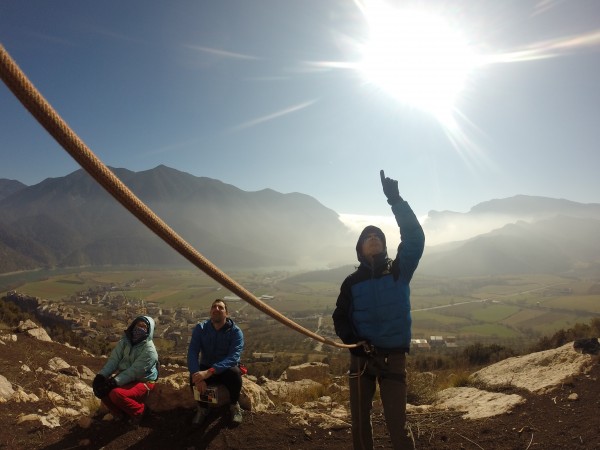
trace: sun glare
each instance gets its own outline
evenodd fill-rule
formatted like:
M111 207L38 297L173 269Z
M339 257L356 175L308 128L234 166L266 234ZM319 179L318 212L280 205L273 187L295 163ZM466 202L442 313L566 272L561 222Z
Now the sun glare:
M362 50L362 59L359 68L365 78L402 102L430 113L440 119L450 116L458 95L464 87L470 73L476 65L476 54L458 29L454 29L443 17L422 9L397 9L377 0L366 4L363 11L369 27L369 37Z
M427 113L436 119L457 152L468 164L488 164L478 140L486 138L484 131L462 111L459 105L471 100L464 95L467 88L476 89L474 84L469 85L478 70L501 64L511 64L557 57L589 49L597 50L600 46L600 28L578 34L559 36L510 48L495 48L474 30L470 30L458 24L458 20L469 16L461 7L450 1L432 2L423 1L407 2L395 2L391 0L353 0L367 26L367 33L360 38L340 33L339 44L348 48L351 58L340 61L319 61L306 63L314 70L351 70L359 73L363 80L404 104ZM559 4L543 2L536 7L532 18ZM489 18L473 16L469 23L475 20L480 26Z

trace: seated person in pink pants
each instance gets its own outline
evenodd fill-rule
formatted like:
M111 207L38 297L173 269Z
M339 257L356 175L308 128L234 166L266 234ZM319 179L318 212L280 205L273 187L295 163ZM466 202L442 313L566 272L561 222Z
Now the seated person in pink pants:
M149 411L144 402L148 395L154 388L158 375L158 355L153 340L155 321L150 316L137 316L125 331L123 336L111 353L106 363L96 376L93 382L94 393L117 419L129 419L134 423L139 424Z

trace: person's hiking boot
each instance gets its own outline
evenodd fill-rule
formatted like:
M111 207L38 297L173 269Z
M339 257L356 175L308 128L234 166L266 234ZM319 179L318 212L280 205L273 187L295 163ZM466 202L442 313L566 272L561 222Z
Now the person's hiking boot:
M233 423L238 425L242 423L243 419L241 408L238 402L235 404L231 405L230 408L231 419Z
M130 421L131 425L136 426L136 427L141 425L141 423L147 419L151 413L151 412L150 408L146 405L144 405L144 409L142 413L138 415L131 417L129 421Z
M197 407L197 411L192 421L192 424L197 425L202 425L206 419L207 415L208 416L209 412L208 408L198 405Z

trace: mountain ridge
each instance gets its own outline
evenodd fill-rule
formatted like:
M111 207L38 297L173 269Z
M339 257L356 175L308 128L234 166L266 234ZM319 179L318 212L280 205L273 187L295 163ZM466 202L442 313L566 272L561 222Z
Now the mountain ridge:
M450 243L427 249L419 268L421 272L439 276L477 276L500 275L519 273L546 273L572 275L594 275L600 267L600 219L558 214L529 222L524 220L507 223L501 227L465 240Z
M334 238L329 240L328 247L342 246L347 230L335 212L325 207L313 198L299 193L281 194L271 190L247 192L217 180L193 176L162 165L154 169L138 173L123 169L111 169L144 202L180 235L217 264L234 267L295 266L305 260L318 260L327 256L322 247L314 238L317 229ZM46 249L47 255L32 260L41 266L92 265L132 263L143 264L183 264L184 260L167 246L103 190L93 179L80 169L64 177L47 179L36 185L23 188L0 200L0 206L4 213L0 219L10 239L0 237L0 251L7 253L16 249L10 243L20 238ZM63 242L61 254L52 243L53 239ZM44 232L45 223L55 229L51 237ZM17 267L0 267L2 271L19 269L18 264L12 264ZM110 240L113 236L120 241Z
M225 268L263 268L282 267L312 270L344 266L355 263L354 248L356 237L340 220L340 216L311 197L301 193L282 194L270 188L249 192L208 177L199 177L162 165L138 173L121 167L111 169L131 190L182 237L214 263ZM447 211L430 211L423 225L428 243L418 272L434 276L475 276L521 272L581 273L592 274L599 268L600 204L587 204L536 196L518 195L504 199L493 199L476 205L467 213ZM33 186L27 186L15 180L0 180L0 254L5 256L0 262L0 273L44 267L70 267L104 265L185 265L186 261L166 245L112 198L82 168L64 177L49 178Z

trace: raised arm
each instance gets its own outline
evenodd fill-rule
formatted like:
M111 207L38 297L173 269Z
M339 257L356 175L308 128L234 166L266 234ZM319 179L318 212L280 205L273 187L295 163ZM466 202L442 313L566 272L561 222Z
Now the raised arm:
M398 252L394 262L396 273L408 281L411 279L423 253L425 242L425 238L423 230L417 218L407 202L403 200L399 193L398 184L397 180L386 177L382 169L380 175L383 190L388 202L392 207L393 212L400 230L401 243L398 248Z

